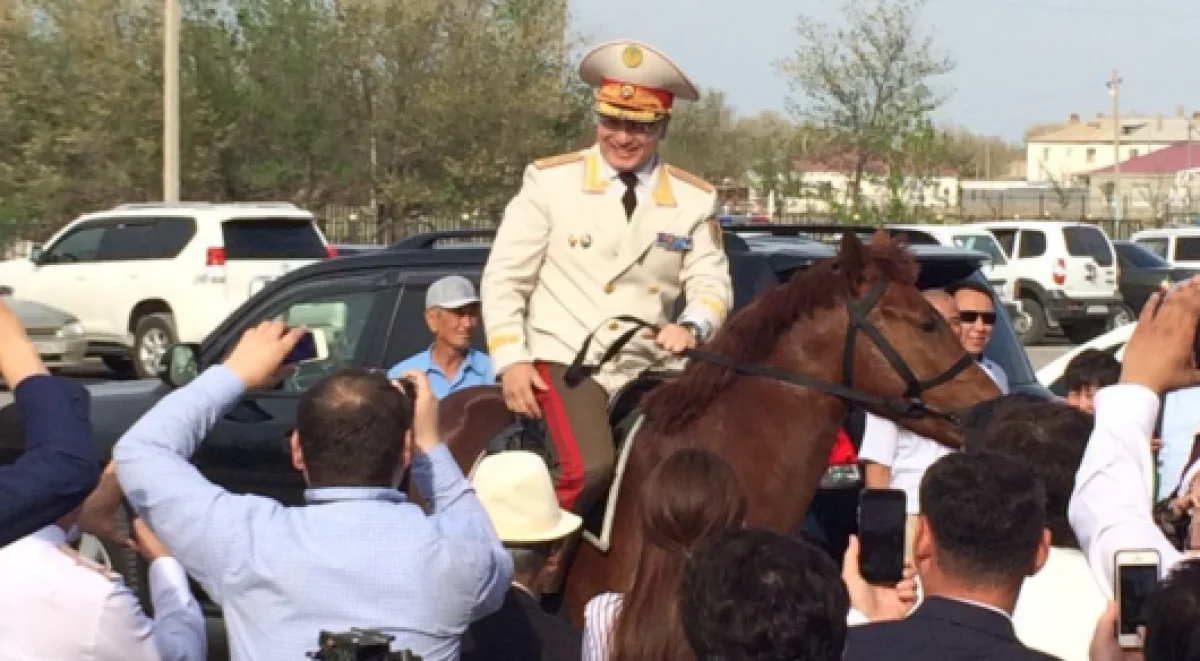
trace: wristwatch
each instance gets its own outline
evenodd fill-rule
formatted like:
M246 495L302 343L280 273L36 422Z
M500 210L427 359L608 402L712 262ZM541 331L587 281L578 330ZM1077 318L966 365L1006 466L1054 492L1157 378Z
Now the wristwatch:
M704 342L704 334L699 325L691 321L685 321L678 324L687 330L691 333L698 343Z

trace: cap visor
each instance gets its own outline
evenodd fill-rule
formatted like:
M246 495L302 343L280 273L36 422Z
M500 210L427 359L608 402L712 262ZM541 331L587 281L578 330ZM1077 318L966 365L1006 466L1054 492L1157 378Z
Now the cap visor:
M667 114L651 111L630 109L618 106L602 101L597 101L595 105L595 109L597 113L605 116L632 121L649 123L657 121L662 118Z
M445 309L456 309L480 302L479 297L468 297L441 302L428 307L433 307Z

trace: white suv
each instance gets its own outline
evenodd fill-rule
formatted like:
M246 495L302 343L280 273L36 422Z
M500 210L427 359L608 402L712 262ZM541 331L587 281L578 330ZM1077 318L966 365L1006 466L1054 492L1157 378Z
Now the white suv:
M28 258L0 262L0 285L11 289L15 296L65 310L79 319L86 331L89 355L100 355L109 367L119 372L131 371L144 378L156 375L160 357L173 342L200 342L228 314L273 279L289 271L334 254L311 213L288 203L146 203L121 205L107 211L84 215L68 224Z
M1049 327L1057 324L1072 343L1085 343L1114 326L1134 321L1119 293L1117 259L1109 237L1096 226L1087 223L1055 221L986 221L976 224L991 232L1008 255L1018 297L1029 320L1029 327L1022 329L1022 341L1028 344L1037 343L1043 339Z
M981 268L990 285L1004 303L1011 303L1015 298L1015 283L1012 276L1009 260L995 238L987 229L972 225L900 224L889 224L885 227L895 235L904 235L910 244L929 243L981 252L987 255L988 259Z

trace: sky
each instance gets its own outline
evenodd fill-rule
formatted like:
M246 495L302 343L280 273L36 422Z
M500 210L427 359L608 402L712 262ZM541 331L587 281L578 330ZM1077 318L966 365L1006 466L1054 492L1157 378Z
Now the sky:
M921 16L921 27L957 64L955 71L938 80L951 99L934 117L981 133L1020 142L1025 128L1033 124L1065 121L1073 111L1085 118L1111 114L1112 101L1106 85L1115 67L1121 80L1120 113L1174 115L1180 105L1188 114L1200 109L1200 2L1189 0L928 0ZM793 54L799 43L794 26L800 14L835 23L840 15L841 0L569 0L574 28L590 43L619 38L636 38L664 50L699 87L721 89L741 115L767 110L785 111L790 90L787 81L777 73L774 63Z

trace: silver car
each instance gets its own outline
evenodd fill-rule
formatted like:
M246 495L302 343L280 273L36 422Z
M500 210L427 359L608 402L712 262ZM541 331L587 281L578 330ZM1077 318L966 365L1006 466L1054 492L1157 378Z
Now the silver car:
M49 367L59 367L74 366L82 363L86 355L87 343L83 326L75 317L61 310L30 301L5 297L4 302L17 315L35 346L43 362Z

